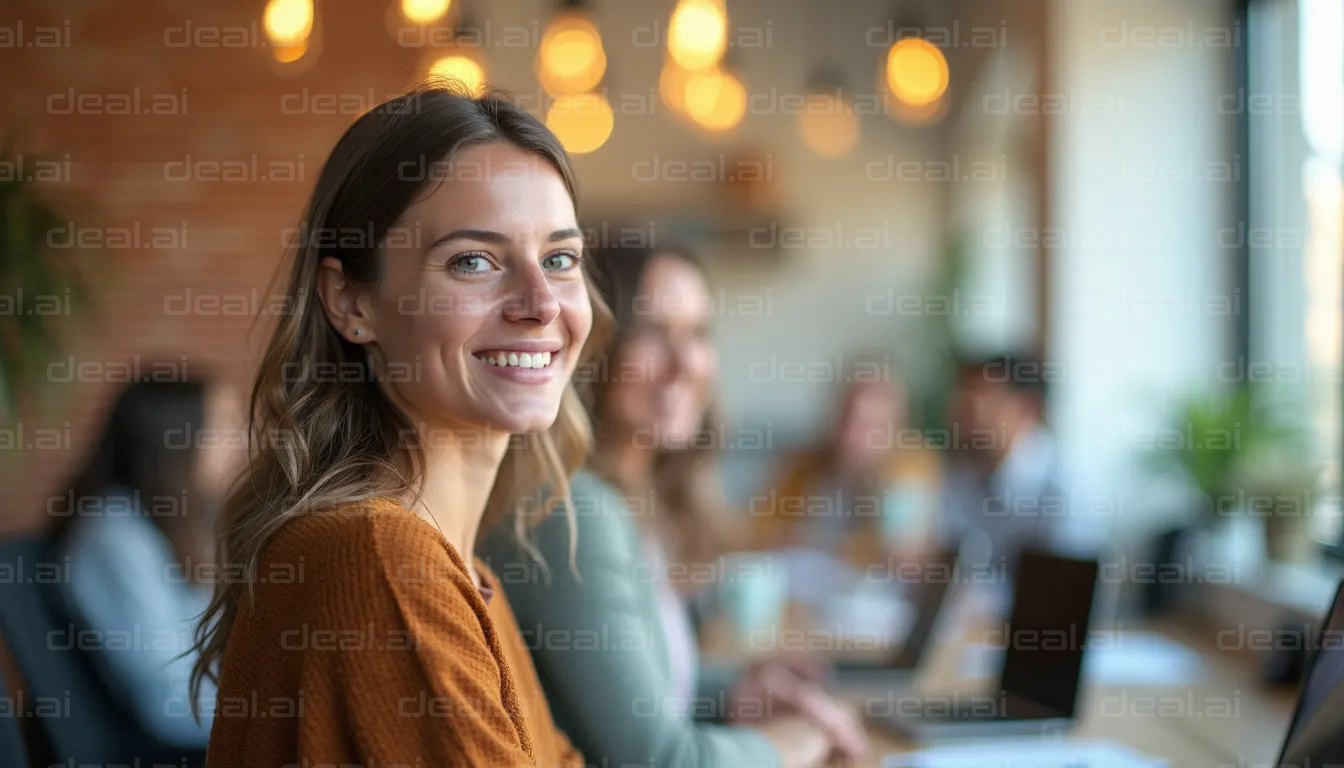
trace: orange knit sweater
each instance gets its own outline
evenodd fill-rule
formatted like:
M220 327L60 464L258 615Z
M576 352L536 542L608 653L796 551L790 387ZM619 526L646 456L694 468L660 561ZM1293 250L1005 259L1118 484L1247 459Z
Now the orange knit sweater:
M326 765L367 768L463 766L579 766L584 761L555 726L513 614L493 574L478 564L484 588L478 591L462 558L433 526L389 499L377 499L296 519L283 527L265 549L256 569L255 601L244 595L224 653L207 760L208 768L315 768Z

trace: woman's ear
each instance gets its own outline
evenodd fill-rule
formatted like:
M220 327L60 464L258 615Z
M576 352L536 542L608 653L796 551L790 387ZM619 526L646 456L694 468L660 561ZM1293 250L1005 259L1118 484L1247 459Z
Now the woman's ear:
M343 266L338 259L329 256L322 258L318 266L317 291L327 317L334 329L344 338L352 343L361 344L376 340L375 324L365 286L351 281L344 275Z

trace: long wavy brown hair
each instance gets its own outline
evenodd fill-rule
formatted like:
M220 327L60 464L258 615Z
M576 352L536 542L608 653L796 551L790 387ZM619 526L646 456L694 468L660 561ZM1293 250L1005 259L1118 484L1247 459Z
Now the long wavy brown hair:
M319 262L326 256L338 258L348 279L367 285L378 284L385 260L381 245L403 212L442 174L425 172L427 167L450 169L453 158L466 147L503 141L542 157L560 173L577 208L576 186L569 158L557 138L535 117L496 93L472 97L454 83L425 84L364 114L347 129L325 162L287 257L290 262L286 310L270 337L251 392L249 467L222 505L218 534L218 559L223 572L248 574L246 579L221 580L195 634L196 661L191 680L193 702L198 700L203 679L217 682L218 667L242 599L251 599L257 559L279 529L296 517L380 496L418 498L424 455L404 438L417 432L377 383L385 368L375 349L348 342L330 325L316 291ZM545 510L561 506L572 516L568 479L581 465L593 439L590 425L573 386L566 387L556 421L546 432L513 436L488 499L482 531L512 514L517 533L540 516L519 514L517 500L539 489ZM590 288L594 326L580 358L585 361L609 336L612 316L599 296Z
M629 497L644 499L652 490L651 513L635 515L641 525L650 526L664 544L669 558L686 562L707 562L733 545L735 539L721 488L719 453L724 442L722 410L717 398L710 399L694 439L686 447L648 449L658 451L653 462L652 488L640 487L641 479L625 477L603 460L605 451L615 440L627 439L606 419L608 398L614 387L620 387L623 349L638 324L637 300L644 287L644 274L655 257L679 258L704 275L704 267L691 250L679 244L654 247L609 246L590 250L584 259L591 267L594 285L615 316L615 331L606 345L595 353L590 375L581 377L580 390L593 420L596 448L588 467Z

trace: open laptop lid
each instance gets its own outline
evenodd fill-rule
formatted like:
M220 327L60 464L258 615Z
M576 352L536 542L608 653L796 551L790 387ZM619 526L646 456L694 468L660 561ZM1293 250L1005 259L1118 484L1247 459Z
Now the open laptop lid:
M1002 670L1001 690L1030 701L1070 718L1074 716L1083 667L1083 657L1087 642L1099 568L1096 560L1071 558L1035 551L1022 553L1016 572L1014 597Z
M1295 711L1283 743L1277 764L1287 763L1300 764L1309 759L1311 766L1344 762L1344 712L1339 705L1344 701L1344 592L1343 582L1336 592L1334 600L1313 646L1316 652L1304 677Z
M889 667L900 670L910 670L916 668L934 632L941 609L952 587L961 577L957 572L958 550L953 548L939 550L937 557L922 570L916 602L915 616L910 629L900 647L890 660Z

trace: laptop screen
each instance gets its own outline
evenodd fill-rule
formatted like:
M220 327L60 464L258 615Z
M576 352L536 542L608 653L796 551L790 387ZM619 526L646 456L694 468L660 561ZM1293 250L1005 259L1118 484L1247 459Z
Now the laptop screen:
M1022 555L1016 574L1016 584L1001 682L1004 692L1022 697L1069 717L1074 715L1098 570L1096 561L1059 557L1036 552L1027 552Z
M1308 761L1312 765L1344 762L1344 713L1340 710L1344 699L1344 605L1344 585L1340 586L1314 646L1317 652L1303 683L1296 711L1284 743L1280 763L1290 760L1296 765Z

